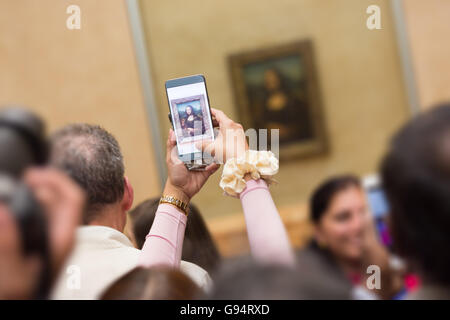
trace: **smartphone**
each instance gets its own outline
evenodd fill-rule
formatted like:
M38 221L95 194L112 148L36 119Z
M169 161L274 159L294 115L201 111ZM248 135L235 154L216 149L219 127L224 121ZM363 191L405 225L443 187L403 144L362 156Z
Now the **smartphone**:
M214 141L214 136L213 125L205 78L203 75L195 75L186 77L169 80L166 81L165 85L170 114L170 118L177 141L178 156L185 164L189 170L204 170L208 164L213 163L213 158L209 155L204 153L195 146L196 143L203 140Z
M383 189L382 184L378 175L369 175L363 178L363 184L371 213L372 213L375 224L381 243L390 248L392 247L392 240L388 228L388 224L387 220L389 215L390 208L385 193Z

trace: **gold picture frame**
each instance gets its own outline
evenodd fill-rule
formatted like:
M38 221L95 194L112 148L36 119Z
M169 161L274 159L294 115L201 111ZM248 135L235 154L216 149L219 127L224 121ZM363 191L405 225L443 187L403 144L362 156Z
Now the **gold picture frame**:
M279 127L280 140L279 149L279 155L281 160L324 154L328 151L328 146L319 88L318 78L315 66L312 41L304 40L277 46L229 55L228 61L239 118L245 129L251 128L260 129L271 129Z

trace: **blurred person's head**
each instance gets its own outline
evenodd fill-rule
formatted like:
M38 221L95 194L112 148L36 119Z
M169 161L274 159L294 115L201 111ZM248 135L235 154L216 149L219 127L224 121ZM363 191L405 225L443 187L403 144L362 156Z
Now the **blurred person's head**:
M197 264L209 272L212 273L218 265L220 261L220 255L206 224L196 206L191 203L189 205L189 214L185 231L185 236L183 244L182 255L183 260ZM159 205L159 198L153 198L145 201L136 206L130 213L134 240L138 248L142 249L146 238L153 223L157 209Z
M50 164L64 171L83 187L87 195L87 204L83 219L84 224L109 226L123 232L126 221L126 212L132 206L133 198L133 190L128 180L124 175L124 168L123 157L118 142L109 132L97 125L81 124L71 124L59 130L52 135L51 143Z
M313 193L310 202L310 216L315 228L315 240L319 247L326 249L336 258L345 263L347 262L354 263L359 261L363 253L363 238L365 230L367 210L367 205L365 195L360 183L359 179L351 175L344 175L331 178L322 183Z
M394 247L398 254L405 258L422 276L424 281L445 286L450 286L450 148L450 103L435 108L414 118L395 135L391 143L390 148L382 164L382 179L391 210L391 229Z
M161 267L145 268L139 267L132 270L120 278L109 287L103 294L101 300L193 300L202 290L186 275L176 269L165 267Z
M207 298L215 300L293 300L320 299L350 299L350 288L345 281L343 282L323 270L318 264L304 263L295 268L274 264L261 264L248 257L244 257L225 264L218 273L213 289Z

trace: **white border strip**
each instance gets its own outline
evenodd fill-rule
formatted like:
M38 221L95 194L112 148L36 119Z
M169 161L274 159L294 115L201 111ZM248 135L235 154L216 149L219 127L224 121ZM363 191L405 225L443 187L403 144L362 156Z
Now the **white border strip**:
M158 111L156 107L156 102L153 83L151 75L151 69L149 63L143 28L141 20L140 8L137 0L127 0L128 16L135 48L135 51L144 99L144 103L146 107L153 145L156 164L161 190L164 186L167 174L164 155L165 151L162 146L161 140L162 138L159 123Z

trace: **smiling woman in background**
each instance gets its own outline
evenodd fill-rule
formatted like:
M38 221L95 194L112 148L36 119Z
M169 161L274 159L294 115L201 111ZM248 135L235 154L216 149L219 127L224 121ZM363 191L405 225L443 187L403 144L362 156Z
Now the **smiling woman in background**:
M353 284L355 298L375 298L380 297L385 299L396 298L397 294L403 293L403 285L402 276L400 272L391 267L390 256L386 248L381 245L378 241L370 214L368 209L365 195L358 178L350 175L346 175L331 178L323 183L314 191L310 201L310 214L315 230L314 238L310 245L303 254L312 256L326 264ZM367 268L371 265L379 266L381 270L381 289L372 290L378 296L374 296L365 288L366 279L374 273L367 273Z

